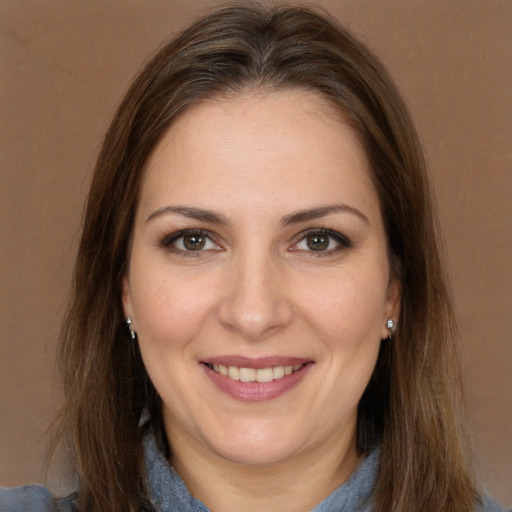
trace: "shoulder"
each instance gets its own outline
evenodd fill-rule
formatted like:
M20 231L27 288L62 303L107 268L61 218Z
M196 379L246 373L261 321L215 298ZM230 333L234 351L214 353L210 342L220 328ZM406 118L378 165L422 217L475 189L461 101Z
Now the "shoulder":
M483 497L481 509L480 507L479 512L512 512L501 505L492 498L487 495Z
M24 486L10 488L0 487L0 512L72 512L76 510L73 506L71 499L65 499L59 500L55 499L47 488L40 485L28 485Z

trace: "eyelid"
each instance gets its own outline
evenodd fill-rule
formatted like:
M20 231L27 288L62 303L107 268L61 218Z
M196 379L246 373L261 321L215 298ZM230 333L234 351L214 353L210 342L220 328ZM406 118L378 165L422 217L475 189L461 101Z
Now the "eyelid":
M335 230L327 228L312 228L300 233L297 237L297 239L289 250L298 252L300 251L315 256L325 256L342 251L343 250L352 247L352 241L345 235ZM309 236L316 234L326 236L332 239L334 239L337 244L334 248L321 251L299 249L296 247Z
M215 234L203 229L197 228L187 228L171 232L163 237L158 244L161 247L176 254L191 256L200 256L206 253L221 251L224 249ZM352 242L347 236L335 230L327 228L310 228L296 235L295 240L292 245L288 250L292 252L299 252L306 253L313 256L326 256L343 251L345 249L352 247ZM315 251L296 247L310 235L320 235L328 237L336 243L335 247L330 249ZM215 245L216 249L208 248L207 249L189 250L181 249L173 244L181 238L194 235L204 237L211 243Z
M213 251L218 251L222 250L222 246L220 244L212 234L212 233L203 229L188 228L186 229L182 229L168 234L162 238L158 245L169 251L179 254L184 254L188 256L199 256L203 253L207 253ZM187 236L195 236L205 237L209 241L218 247L215 249L203 249L195 251L189 251L181 249L173 245L178 240Z

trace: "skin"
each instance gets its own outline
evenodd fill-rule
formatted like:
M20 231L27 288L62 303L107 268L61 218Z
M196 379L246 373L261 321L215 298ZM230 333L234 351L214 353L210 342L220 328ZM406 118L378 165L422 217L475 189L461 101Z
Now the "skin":
M292 90L265 94L253 91L230 98L205 101L192 108L176 121L148 159L135 220L129 270L123 282L124 313L132 319L147 372L163 400L164 427L173 453L170 461L194 495L212 510L310 510L349 477L358 462L355 446L357 406L375 365L381 340L388 337L387 318L399 319L399 287L392 275L378 197L371 181L366 157L353 130L316 93ZM255 402L239 401L218 389L207 375L201 361L228 354L248 357L291 356L311 360L306 376L293 389L274 399ZM188 250L178 232L188 229L202 230L206 240L201 250ZM199 219L170 208L175 206L205 209L222 217L222 224L207 218ZM336 236L319 234L326 246L313 251L310 230L332 229ZM316 213L316 218L292 217L297 212L343 204L344 208Z

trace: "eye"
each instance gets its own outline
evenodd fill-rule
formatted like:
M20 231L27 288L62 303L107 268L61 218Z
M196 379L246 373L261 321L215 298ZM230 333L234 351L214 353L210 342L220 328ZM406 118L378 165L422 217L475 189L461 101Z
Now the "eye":
M190 252L217 251L222 249L209 236L209 235L201 230L187 230L171 234L167 236L162 240L161 245L177 252Z
M305 233L299 241L290 250L297 251L324 253L330 254L351 247L351 242L345 235L329 229L322 228L322 229L311 230Z

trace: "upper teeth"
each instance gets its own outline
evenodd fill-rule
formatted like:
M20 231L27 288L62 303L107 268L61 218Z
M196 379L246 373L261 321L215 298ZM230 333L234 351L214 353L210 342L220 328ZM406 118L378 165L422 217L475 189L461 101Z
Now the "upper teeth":
M215 364L210 366L215 371L220 374L228 377L234 380L239 380L243 382L269 382L275 379L278 379L299 369L304 365L284 366L280 366L256 369L232 366L219 365Z

